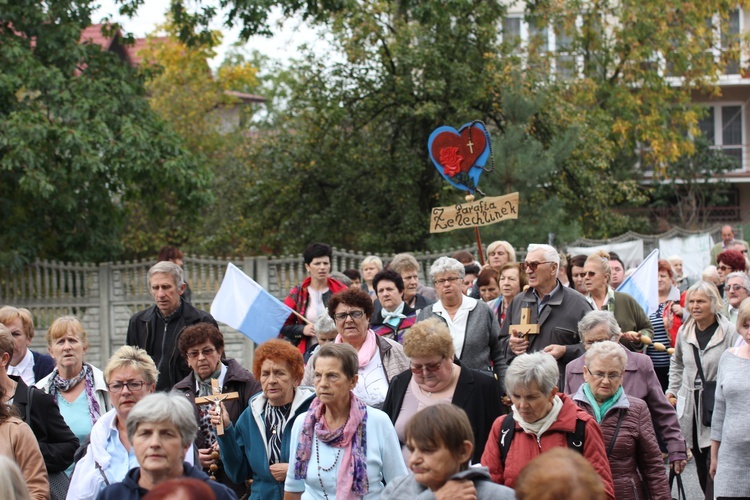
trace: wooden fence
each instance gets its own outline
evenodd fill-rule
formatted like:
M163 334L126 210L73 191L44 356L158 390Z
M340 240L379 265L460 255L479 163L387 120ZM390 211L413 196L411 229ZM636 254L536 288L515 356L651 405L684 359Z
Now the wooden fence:
M154 304L147 285L147 271L156 261L146 260L96 264L86 263L81 264L39 260L18 271L0 269L0 305L6 304L29 309L33 315L37 334L32 342L32 348L46 352L45 332L54 319L62 315L76 315L81 319L87 332L89 345L85 360L102 368L113 351L124 343L129 319L135 313ZM208 311L221 283L228 263L232 262L277 298L283 299L291 287L299 283L306 275L302 254L294 255L236 259L199 256L184 256L184 272L192 292L192 302L197 308ZM222 324L227 356L241 360L245 366L252 366L253 343L242 334ZM349 268L358 268L366 253L334 249L332 261L332 271L342 271ZM436 258L462 250L476 251L476 246L439 252L414 254L421 265L421 281L428 284L427 273L429 267ZM386 265L393 255L379 255Z

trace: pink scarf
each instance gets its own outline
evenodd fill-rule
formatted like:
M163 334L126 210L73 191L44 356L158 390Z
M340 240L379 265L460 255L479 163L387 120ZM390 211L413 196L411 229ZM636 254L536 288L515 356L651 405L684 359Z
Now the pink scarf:
M357 497L361 497L369 493L369 482L367 474L366 456L367 444L366 436L367 406L352 393L350 393L350 412L349 417L344 425L334 430L329 430L324 417L326 408L316 396L309 408L301 430L295 456L294 479L305 479L307 475L309 462L313 451L313 443L315 436L321 442L331 447L344 449L342 462L338 470L337 485L337 498L352 498L350 491Z
M368 329L365 341L358 351L359 368L363 368L368 365L377 352L378 350L378 345L376 339L376 335L372 329ZM344 343L342 336L340 334L336 336L335 343Z

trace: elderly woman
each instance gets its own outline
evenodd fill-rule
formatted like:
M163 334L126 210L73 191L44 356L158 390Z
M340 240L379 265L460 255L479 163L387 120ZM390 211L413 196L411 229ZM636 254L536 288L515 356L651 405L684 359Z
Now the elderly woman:
M35 387L28 388L20 376L9 376L6 371L14 352L14 340L8 328L0 323L0 384L5 390L5 398L0 404L12 405L16 416L28 424L36 438L48 472L55 486L55 491L63 497L67 479L63 471L72 464L75 452L79 444L78 440L68 427L52 397ZM58 491L57 486L63 486Z
M198 323L185 328L178 341L178 348L182 357L186 359L192 373L175 385L174 390L181 392L194 404L199 430L195 444L198 449L200 463L207 474L213 469L213 475L219 482L232 488L239 498L247 493L247 487L244 480L232 482L227 476L221 462L214 454L217 450L217 439L208 411L216 405L209 404L195 405L195 398L213 395L212 380L216 379L222 393L236 392L239 398L225 401L226 415L232 422L236 422L240 415L248 406L249 399L261 390L261 385L252 374L233 359L224 357L224 336L217 327L209 323Z
M147 395L133 407L128 416L126 426L128 439L132 445L139 466L130 470L121 482L109 484L98 496L98 500L140 499L157 485L170 479L183 478L199 479L209 485L217 500L231 500L237 498L233 491L226 486L211 480L199 467L194 467L184 460L196 437L198 429L193 406L181 393L174 391L168 394L161 392Z
M569 281L569 287L574 289L584 295L588 294L584 283L584 279L586 274L583 269L588 256L584 255L577 255L569 259L568 275Z
M487 258L487 262L486 266L495 269L499 273L502 266L516 261L516 254L514 249L509 242L502 240L498 240L489 244L486 251Z
M737 324L739 308L742 301L750 295L750 279L745 272L734 272L727 275L725 283L725 294L726 298L725 309L726 315L733 324Z
M55 363L51 356L31 350L29 346L35 333L32 315L28 309L9 306L3 306L0 310L0 323L6 326L12 334L14 342L14 352L8 368L8 375L17 376L22 378L26 386L31 386L49 374L54 369Z
M383 265L382 261L378 256L370 255L363 259L360 265L360 269L362 277L362 281L360 287L363 291L367 292L373 301L377 298L376 291L373 282L375 275L383 270Z
M335 342L350 344L358 352L359 364L357 383L353 391L356 396L366 404L375 408L381 407L386 396L391 379L408 368L409 363L401 345L396 341L377 335L369 327L374 308L373 303L365 292L355 289L348 289L333 296L329 304L329 314L335 321L338 332ZM312 359L306 366L302 385L310 385L314 383L314 370Z
M723 298L725 290L724 289L727 277L730 273L737 272L747 272L745 254L735 250L726 250L717 255L717 266L716 266L720 284L718 285L719 293Z
M225 410L220 413L226 429L224 435L218 437L221 457L230 478L239 485L252 477L250 499L265 500L281 499L284 495L283 489L290 460L290 443L293 425L297 418L306 412L314 396L312 388L299 386L304 368L301 353L285 341L274 339L263 343L254 353L253 372L262 385L262 392L251 398L249 406L233 424ZM218 424L219 416L212 412L212 424Z
M520 264L513 262L501 266L498 282L499 284L501 297L497 299L490 305L501 327L505 319L507 309L511 302L528 284L528 278L524 269Z
M291 450L293 457L289 465L284 490L286 500L305 498L353 498L376 499L380 497L385 485L397 477L407 473L400 451L397 435L386 414L367 405L357 397L353 391L357 384L360 355L351 345L337 343L323 346L313 358L316 397L311 403L308 411L295 421L292 431Z
M748 413L747 382L750 377L750 305L750 299L745 299L739 307L737 330L745 341L744 345L726 350L720 359L717 377L716 399L711 428L711 453L710 474L714 479L714 493L719 498L750 498L750 484L747 480L747 471L750 466L750 456L747 452L747 437L750 433L747 417Z
M708 474L708 464L710 456L710 412L713 408L703 407L707 397L711 402L715 384L719 362L725 350L733 345L737 336L735 327L721 314L722 300L716 288L710 283L699 281L687 291L687 301L690 317L682 326L678 334L674 353L671 359L667 397L675 402L682 433L691 449L695 460L699 481L704 494L710 481Z
M49 352L55 360L56 366L52 373L38 382L36 386L53 396L67 425L81 442L88 437L93 426L101 416L111 408L106 384L101 370L82 361L89 345L85 329L79 319L73 316L64 316L55 320L49 328L46 337Z
M421 266L414 256L408 253L401 253L395 255L389 264L389 268L400 274L404 282L404 292L403 299L408 305L416 310L418 314L424 307L435 302L437 297L435 289L430 287L425 286L419 282L419 276L421 272Z
M35 437L29 426L13 415L11 410L7 404L0 403L0 454L11 458L20 468L27 487L33 500L50 500L50 490L43 458ZM0 401L6 401L5 388L0 385Z
M313 350L306 352L303 357L305 364L306 364L320 347L330 342L334 342L338 332L334 320L327 314L322 314L317 317L314 324L316 335L317 344Z
M307 324L295 314L290 314L281 331L281 336L289 340L299 348L302 354L314 348L315 340L314 320L319 315L325 313L326 307L332 295L346 289L345 285L330 277L332 250L329 245L321 243L313 243L304 250L303 255L305 268L309 275L301 284L292 288L288 296L284 301L285 305L297 312L301 316L307 319Z
M443 488L448 481L462 481L461 486L477 498L488 499L513 500L515 496L512 489L493 483L486 467L469 467L475 440L471 425L465 411L447 403L427 407L414 415L405 428L407 445L411 453L408 463L412 474L398 478L388 484L382 497L392 500L435 499L437 494L448 494ZM456 498L455 494L451 493L450 498ZM456 487L448 484L447 488Z
M484 302L465 296L461 292L464 266L454 258L440 257L431 266L430 275L437 289L439 301L423 309L418 316L418 322L436 316L448 325L453 342L456 356L464 366L485 372L490 376L494 372L502 384L505 366L499 337L500 327L491 310Z
M396 272L390 269L385 269L374 276L372 283L378 295L374 305L374 312L370 321L370 326L375 333L380 336L385 336L402 344L404 335L416 321L416 310L411 307L403 301L404 283L402 277Z
M131 346L121 346L110 358L104 370L104 377L107 382L113 408L102 416L93 427L85 454L77 463L73 474L68 492L68 500L93 500L105 486L123 480L130 469L138 466L126 428L127 419L134 406L146 396L154 392L158 376L158 372L154 362L145 350ZM192 449L186 458L192 464L194 454Z
M584 377L586 381L573 396L573 401L595 418L602 431L614 482L615 493L618 500L649 498L671 498L670 491L656 436L646 402L626 394L621 385L627 362L625 351L617 342L605 341L593 344L585 354Z
M559 371L556 360L549 354L542 352L518 355L508 369L506 375L507 392L513 403L512 414L499 417L494 423L481 460L482 465L487 466L494 481L513 488L520 472L531 459L552 448L572 446L577 448L596 470L605 485L608 498L615 499L611 472L607 459L601 432L594 418L581 409L566 395L558 392Z
M404 453L404 459L408 460L406 429L415 414L423 408L440 403L450 403L463 409L467 414L476 437L473 456L473 462L479 463L492 424L501 413L499 385L493 378L485 376L476 370L462 366L454 357L455 349L447 326L436 317L415 324L406 335L404 341L404 350L410 361L410 368L392 379L383 408L394 424Z
M658 379L651 361L646 357L623 348L627 358L622 384L626 395L644 400L648 406L651 415L653 427L665 443L670 464L677 473L681 473L687 462L686 446L675 411L661 391ZM587 350L597 343L605 341L619 342L621 331L612 313L608 311L590 311L578 324L578 330ZM584 383L584 357L580 356L566 366L565 393L570 395L575 394Z
M640 336L653 337L653 328L642 307L630 295L615 291L609 286L612 274L610 263L610 256L606 252L598 251L588 257L584 265L585 278L584 283L588 294L587 298L595 310L607 310L613 312L618 323L623 333L620 341L629 349L635 351L641 351L644 347Z

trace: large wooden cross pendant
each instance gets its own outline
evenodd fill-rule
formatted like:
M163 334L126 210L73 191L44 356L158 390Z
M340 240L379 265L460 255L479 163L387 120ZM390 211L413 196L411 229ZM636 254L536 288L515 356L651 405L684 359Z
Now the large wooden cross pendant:
M527 335L535 335L540 333L539 326L540 325L536 324L530 323L530 308L521 308L521 320L520 324L510 326L511 329L515 329L517 333L523 335L525 339Z
M212 390L213 394L209 396L195 398L195 404L205 404L210 403L214 404L219 417L219 423L216 427L218 436L224 435L224 430L223 421L221 413L221 402L225 400L231 400L240 398L237 392L222 393L217 379L212 379L211 382Z

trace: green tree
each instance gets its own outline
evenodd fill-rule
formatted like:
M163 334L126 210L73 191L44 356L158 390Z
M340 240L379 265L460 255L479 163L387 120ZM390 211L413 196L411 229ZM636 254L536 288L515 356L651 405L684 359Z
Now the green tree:
M168 124L148 107L143 74L128 66L112 52L105 52L96 44L79 44L82 29L91 24L92 2L87 0L53 1L41 3L6 3L0 15L0 216L4 222L0 238L0 264L18 264L32 257L99 261L123 256L122 230L126 220L134 211L143 219L169 227L179 227L196 221L197 209L211 199L207 189L210 176L187 150Z

